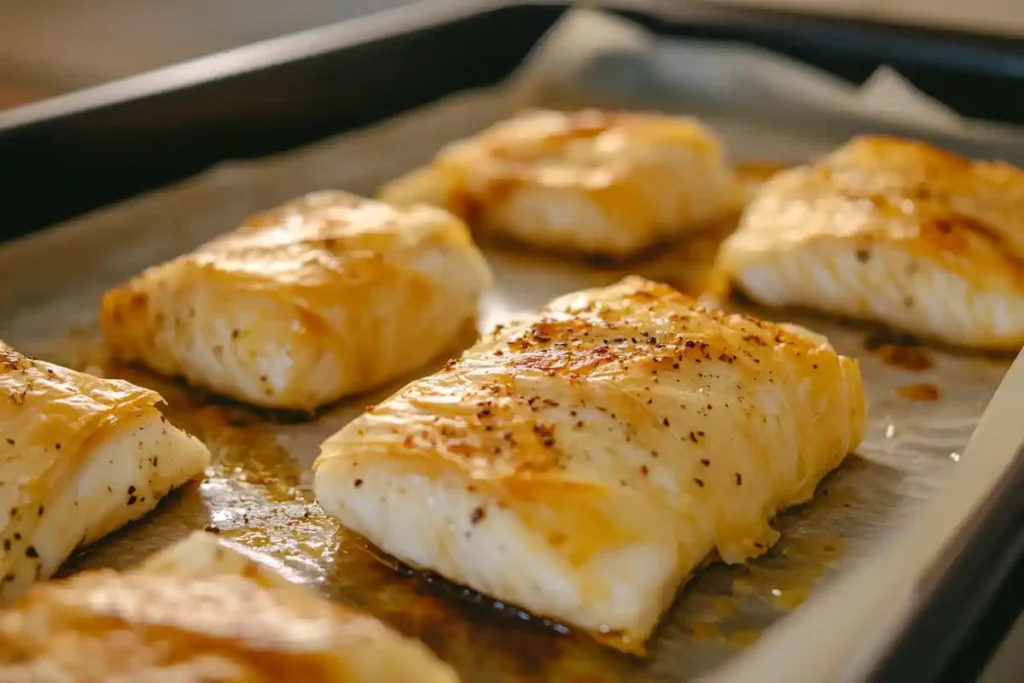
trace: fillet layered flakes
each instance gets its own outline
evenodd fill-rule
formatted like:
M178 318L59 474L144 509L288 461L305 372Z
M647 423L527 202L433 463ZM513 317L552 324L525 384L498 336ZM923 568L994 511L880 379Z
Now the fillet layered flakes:
M322 508L393 556L531 612L586 629L620 650L640 651L683 581L710 556L735 564L765 552L779 537L769 522L780 509L811 499L818 481L860 443L865 424L865 406L857 361L838 355L824 338L801 328L702 309L693 300L668 287L633 277L607 288L582 291L559 298L527 320L497 329L441 372L411 383L327 440L315 465L315 492Z
M736 211L740 192L716 134L692 118L585 110L567 113L534 109L486 130L476 136L445 147L427 167L387 184L381 191L382 199L404 205L424 202L447 208L465 218L473 227L542 248L614 257L627 257L670 237L677 237Z
M211 457L203 443L167 423L155 405L163 400L157 393L119 380L102 379L25 357L0 341L0 569L0 600L6 601L23 592L32 582L49 577L78 546L89 544L153 510L160 499L189 480L201 476Z
M246 220L239 228L171 262L150 269L104 296L100 318L110 346L123 359L142 362L161 373L183 376L190 382L247 403L270 408L305 411L381 384L419 366L452 345L461 331L475 319L477 298L490 280L490 271L462 222L445 211L425 206L402 210L341 192L316 192Z
M907 333L965 347L1018 350L1024 342L1024 171L1004 163L967 160L919 142L881 137L859 137L815 164L782 172L766 182L743 214L739 230L721 247L717 270L749 297L766 305L808 307L840 316L874 321Z
M34 588L12 609L0 615L0 668L5 680L48 682L113 683L172 681L176 683L268 683L282 681L370 683L406 681L410 683L456 683L456 674L420 643L404 638L373 618L326 602L205 534L198 533L155 556L133 571L120 574L109 570L88 572Z

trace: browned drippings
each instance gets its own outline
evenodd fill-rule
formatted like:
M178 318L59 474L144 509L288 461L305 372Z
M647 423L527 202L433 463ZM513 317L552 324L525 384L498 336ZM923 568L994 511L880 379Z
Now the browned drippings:
M770 551L765 558L747 564L732 583L733 596L755 596L774 606L787 612L795 609L805 601L828 567L842 556L844 546L841 538L832 534L805 534L786 538Z
M864 344L865 349L873 353L888 365L896 367L913 372L920 372L932 368L934 364L931 356L918 340L907 336L888 333L873 333L866 338Z
M432 575L414 571L372 548L356 535L341 529L315 505L305 480L306 471L279 442L290 432L271 416L217 398L146 371L109 362L99 348L81 345L65 354L49 354L47 359L82 368L87 364L107 377L120 377L159 391L168 402L164 410L171 421L201 438L210 448L214 460L203 483L170 497L156 514L108 538L93 551L81 554L68 563L67 571L106 566L131 567L150 553L191 530L204 527L281 563L303 582L335 601L363 609L422 641L465 672L499 671L501 681L553 680L594 681L643 680L648 659L623 656L607 646L615 634L602 634L603 646L592 637ZM777 615L801 604L831 564L844 552L841 540L830 534L791 533L787 529L800 513L779 522L784 536L768 554L743 566L714 565L699 571L679 601L673 622L682 624L682 640L672 647L702 648L711 643L725 653L752 644L774 617L750 621L749 600L762 604L756 611ZM838 484L819 490L819 504L837 503Z
M168 404L162 408L170 421L201 439L210 449L213 461L202 484L188 494L188 515L184 518L181 501L172 501L159 517L124 530L114 542L119 547L153 532L153 526L165 524L205 528L295 569L304 581L336 601L364 609L424 642L454 661L472 662L481 646L501 660L501 670L516 680L537 680L552 675L594 677L598 680L620 680L623 674L593 655L604 648L582 635L570 634L567 628L428 573L414 571L381 553L356 535L342 529L315 505L311 489L303 483L303 468L278 442L282 422L275 415L228 402L175 381L104 359L100 353L79 348L58 360L87 360L105 376L122 378L159 391ZM81 557L70 564L74 570L105 564L103 556ZM607 670L613 671L610 679L600 677Z
M741 649L748 647L756 642L764 632L757 629L739 629L729 634L726 639L727 644L736 648Z
M314 506L312 493L302 483L302 471L295 459L279 444L274 423L258 412L214 397L203 391L110 358L100 341L84 332L72 334L61 346L48 350L47 360L103 377L122 379L158 392L166 402L158 406L171 423L202 440L211 452L211 464L202 483L198 487L199 501L191 490L186 490L181 501L172 501L168 507L186 505L189 509L188 515L177 509L162 512L159 521L164 522L173 516L226 536L250 546L259 548L275 544L279 547L298 548L314 533L333 534L334 524Z
M686 632L696 638L716 640L724 640L726 636L719 623L709 622L697 621L686 624L685 629Z
M901 397L914 401L931 402L938 401L941 397L940 389L934 385L930 384L911 384L897 387L896 392Z

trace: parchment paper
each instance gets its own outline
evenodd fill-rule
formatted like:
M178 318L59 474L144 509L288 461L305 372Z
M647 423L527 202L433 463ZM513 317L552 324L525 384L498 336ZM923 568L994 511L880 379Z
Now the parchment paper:
M911 373L864 349L868 331L816 317L784 315L828 335L841 352L862 358L872 422L864 444L820 489L815 502L776 520L784 538L767 556L747 566L715 566L701 573L668 614L646 659L629 658L510 609L498 612L487 599L392 567L317 511L308 487L308 469L321 441L370 404L391 393L411 376L370 395L343 402L312 422L292 423L216 400L172 382L108 362L95 332L95 311L102 292L145 267L173 257L230 228L247 215L308 191L332 186L370 195L382 182L429 159L438 147L527 105L590 104L685 111L702 116L722 133L737 160L801 160L828 151L855 129L907 127L913 110L925 134L985 152L996 142L1003 157L1023 149L1016 132L967 121L929 106L892 74L878 76L883 82L858 93L802 67L788 81L779 75L790 65L742 49L659 41L619 21L591 13L575 13L559 26L516 79L495 89L461 95L366 130L260 162L224 164L194 179L0 248L0 337L29 354L150 385L165 394L170 418L205 439L217 458L206 481L173 497L154 514L72 559L65 571L102 566L126 567L192 529L208 528L258 550L275 566L333 599L360 606L424 640L457 667L466 681L679 681L707 672L748 645L823 585L867 555L955 473L963 448L1010 363L933 350L901 352L929 368ZM482 302L481 327L488 327L570 290L612 282L631 270L697 290L718 237L712 232L642 262L616 268L599 268L523 250L486 247L498 281ZM940 394L935 402L910 401L897 390L908 385L929 385ZM907 102L894 113L871 94L877 87L896 89ZM751 102L769 101L763 116L751 117ZM779 312L754 311L777 319Z

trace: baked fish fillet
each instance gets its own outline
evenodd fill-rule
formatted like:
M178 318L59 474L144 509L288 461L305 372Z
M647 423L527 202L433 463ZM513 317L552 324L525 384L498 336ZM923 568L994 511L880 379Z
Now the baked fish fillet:
M585 110L568 113L533 109L486 130L476 136L444 147L429 166L392 182L381 189L380 198L402 205L424 202L447 208L465 218L474 227L538 247L614 257L628 257L662 240L684 234L738 210L739 190L716 134L692 118Z
M769 523L778 510L810 499L819 480L859 444L866 421L858 362L838 355L824 338L803 329L704 309L674 289L633 276L613 286L567 294L527 320L496 330L442 371L412 383L329 438L314 466L316 497L324 510L392 555L534 613L581 627L621 650L640 651L683 581L711 555L735 564L765 552L779 537Z
M722 246L716 267L720 278L729 280L750 298L767 305L808 307L841 316L875 321L911 334L967 347L1015 350L1024 345L1024 171L1004 163L967 160L917 141L870 136L857 138L816 163L783 172L766 181L744 213L738 230Z
M211 454L200 441L167 423L155 405L163 400L159 394L123 381L98 378L23 356L0 341L0 575L0 600L6 601L22 593L34 581L50 577L78 546L91 543L153 510L161 498L190 479L203 475Z
M196 533L128 572L92 571L35 587L0 618L0 679L45 683L139 683L163 681L186 683L267 683L285 681L356 683L367 682L454 683L458 677L423 645L398 634L375 619L322 600L206 534Z
M378 386L422 364L452 345L461 331L475 319L478 296L490 281L490 271L462 221L442 210L424 206L400 210L340 191L315 192L245 221L239 228L173 261L150 269L105 295L99 317L113 351L123 359L142 362L165 375L182 375L190 382L247 403L275 409L309 411L340 398Z

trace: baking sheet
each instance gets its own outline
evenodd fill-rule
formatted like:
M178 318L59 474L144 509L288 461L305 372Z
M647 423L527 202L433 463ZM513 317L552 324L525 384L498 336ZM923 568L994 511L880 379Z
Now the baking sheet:
M0 248L0 337L25 352L96 373L124 377L163 392L171 419L204 439L216 456L207 480L172 497L152 515L70 560L65 572L102 566L125 567L194 529L206 528L257 550L293 578L336 600L363 607L426 642L457 667L466 681L680 681L708 671L758 639L764 630L800 605L813 592L861 560L956 472L959 456L1010 362L947 352L887 346L868 351L877 333L806 315L785 317L827 334L841 352L861 358L871 412L871 426L862 448L822 485L814 502L777 519L783 540L764 558L745 566L708 568L679 598L654 639L649 658L635 659L600 647L585 636L530 619L440 581L397 570L319 512L309 490L308 470L321 442L369 404L383 399L411 376L373 393L335 406L313 422L291 422L222 402L142 371L109 363L96 336L95 311L102 292L143 268L189 250L252 213L311 190L335 186L370 195L382 182L430 158L439 146L530 104L590 104L680 110L703 116L722 133L737 160L797 161L829 150L857 128L908 128L905 109L919 107L923 133L977 150L998 141L1003 157L1023 149L1015 131L962 120L922 100L893 74L889 84L909 102L897 116L873 106L863 92L845 91L847 98L824 96L812 83L840 85L805 69L785 83L776 76L777 95L763 117L750 118L750 71L767 63L741 51L656 40L621 22L591 13L574 13L553 34L517 79L497 89L461 95L367 130L261 162L225 164L195 179ZM600 267L503 247L486 247L497 281L482 303L481 327L488 327L573 289L613 282L627 272L639 272L697 292L717 238L713 232L624 267ZM833 126L819 123L829 110ZM909 400L937 394L937 401Z
M703 0L713 4L734 5L764 9L797 11L823 15L833 18L865 20L879 22L896 22L914 26L933 27L959 31L973 31L1019 37L1024 33L1024 10L1017 0L973 0L970 4L956 0Z

